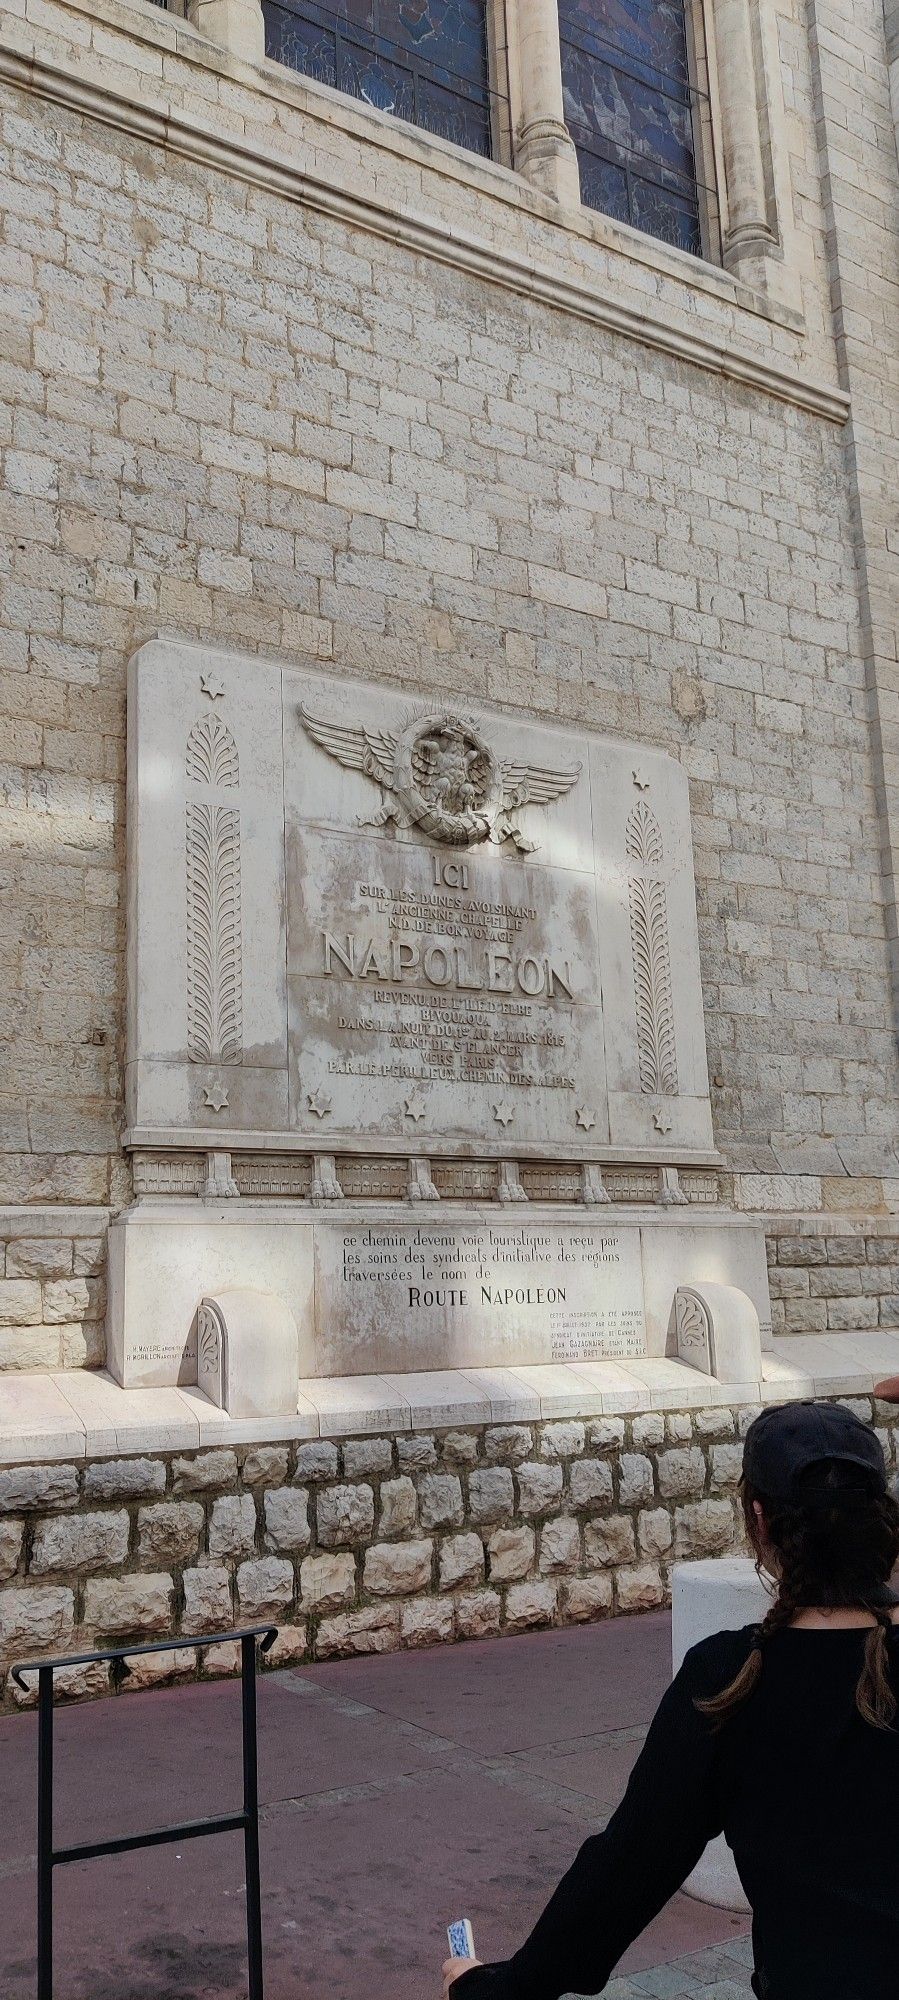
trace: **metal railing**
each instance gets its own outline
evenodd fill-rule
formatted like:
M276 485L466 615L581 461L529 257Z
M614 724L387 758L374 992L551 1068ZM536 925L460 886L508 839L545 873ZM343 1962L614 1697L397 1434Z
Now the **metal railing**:
M164 1640L21 1664L12 1669L12 1679L28 1693L27 1674L38 1674L37 2000L53 2000L53 1871L57 1866L232 1830L244 1832L247 1911L248 2000L263 2000L263 1977L259 1856L256 1695L256 1646L267 1653L277 1635L277 1626L261 1626L196 1637ZM144 1655L231 1643L241 1644L241 1686L243 1777L243 1807L239 1811L98 1841L57 1848L53 1845L54 1673L59 1669L110 1661L114 1684L128 1677L130 1659Z

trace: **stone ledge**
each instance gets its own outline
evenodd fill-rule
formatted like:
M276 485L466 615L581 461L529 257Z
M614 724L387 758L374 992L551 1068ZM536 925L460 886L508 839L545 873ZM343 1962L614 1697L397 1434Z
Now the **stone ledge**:
M876 1380L899 1371L899 1331L782 1337L764 1355L761 1383L725 1384L704 1376L678 1360L663 1358L392 1375L323 1378L300 1383L297 1415L233 1420L194 1387L123 1389L104 1371L73 1370L54 1374L10 1373L0 1378L0 1464L93 1459L110 1455L292 1441L450 1430L463 1425L510 1424L773 1402L798 1396L870 1395Z
M759 1212L766 1237L776 1241L781 1235L830 1237L845 1236L857 1238L872 1237L899 1238L899 1214L892 1212L856 1212L847 1209L819 1210L812 1212L782 1210Z
M94 1237L104 1234L113 1211L109 1205L84 1206L48 1203L42 1204L0 1205L0 1240L14 1240L23 1236L31 1238Z
M98 64L91 78L87 59L76 73L44 59L26 34L24 46L0 45L0 80L191 161L227 173L246 184L280 196L440 263L448 263L500 288L665 353L722 378L755 389L831 423L845 424L850 402L842 390L724 335L717 339L684 323L676 327L642 305L616 300L590 278L589 266L577 277L420 211L388 205L361 188L357 191L308 171L259 142L227 133L206 119L177 111L146 83L132 95L118 82L110 88ZM255 88L265 85L266 73L252 71ZM17 23L12 32L18 41L21 33ZM200 52L210 47L198 37ZM497 169L498 185L506 174Z

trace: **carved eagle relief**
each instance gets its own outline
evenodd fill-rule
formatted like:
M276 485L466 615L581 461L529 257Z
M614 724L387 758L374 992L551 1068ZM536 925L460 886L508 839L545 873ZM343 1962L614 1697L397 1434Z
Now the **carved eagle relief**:
M559 768L500 760L470 720L447 712L418 716L398 734L316 717L301 705L299 715L309 738L345 768L358 771L380 786L385 799L380 812L364 824L417 826L437 840L456 846L469 846L487 840L499 846L509 839L521 853L533 851L537 843L527 838L517 823L517 814L527 805L548 805L566 794L579 779L581 765Z

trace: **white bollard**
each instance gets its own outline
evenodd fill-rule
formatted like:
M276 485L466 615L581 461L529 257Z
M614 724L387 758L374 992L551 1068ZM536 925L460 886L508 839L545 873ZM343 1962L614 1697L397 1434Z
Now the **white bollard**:
M748 1559L726 1557L676 1565L672 1573L672 1665L675 1675L689 1649L701 1640L721 1630L735 1630L763 1619L773 1600L773 1586L768 1590L757 1576L754 1564ZM746 1914L750 1909L729 1848L722 1834L710 1843L682 1888L700 1901Z

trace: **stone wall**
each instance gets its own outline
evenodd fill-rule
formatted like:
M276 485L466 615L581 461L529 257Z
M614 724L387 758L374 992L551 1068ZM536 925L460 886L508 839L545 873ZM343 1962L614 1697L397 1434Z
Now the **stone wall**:
M793 1219L781 1217L779 1231L767 1238L772 1321L775 1334L806 1334L895 1328L899 1322L899 1230L894 1222L818 1216Z
M45 1370L102 1365L106 1354L105 1325L108 1210L62 1205L0 1212L0 1372L17 1369Z
M26 1243L0 1279L0 1366L63 1366L101 1359L99 1264L80 1269L76 1227L47 1225L60 1250L52 1269L26 1270L35 1227L21 1208L127 1202L132 1178L120 1144L124 1047L124 678L127 655L156 630L219 643L510 704L672 748L690 779L713 1115L738 1206L770 1214L897 1205L896 1069L881 861L889 787L889 712L877 703L896 629L887 586L896 426L883 406L895 324L896 163L876 5L822 7L776 6L794 211L791 241L804 318L767 306L729 277L597 216L561 212L516 178L275 68L239 64L161 10L127 0L22 0L0 29L4 213L0 255L0 510L5 550L0 609L0 782L7 832L0 931L5 986L0 1024L0 1193ZM838 383L858 401L860 423L841 430ZM894 1293L854 1295L884 1324ZM837 110L852 85L853 133Z
M156 628L283 655L511 702L675 748L690 776L716 1129L734 1167L747 1172L892 1173L896 1075L880 882L880 837L854 556L851 478L839 428L818 414L506 290L344 221L75 113L8 82L1 93L5 120L4 525L8 541L0 683L13 859L4 916L13 989L7 1013L0 1199L123 1201L130 1185L121 1152L124 662ZM674 331L700 307L710 342L738 337L806 369L826 363L811 276L827 250L809 190L802 227L817 251L803 266L814 342L745 310L731 281L585 217L574 230L500 170L463 162L418 135L388 166L392 192L496 237L500 226L587 281L645 298ZM218 106L229 130L285 129L358 181L365 116L353 106L339 130L309 85L239 72L178 23L110 1L105 43L79 7L27 10L11 41L91 74L113 91L137 76L183 108ZM790 135L814 127L815 101L796 96ZM790 34L787 70L808 89L809 61ZM367 127L385 177L390 121Z
M729 1552L741 1539L736 1494L745 1430L757 1410L747 1407L594 1419L231 1449L0 1469L0 1666L7 1705L22 1699L8 1676L11 1666L35 1655L227 1629L234 1622L274 1621L281 1628L270 1665L487 1636L653 1608L667 1603L672 1562ZM198 1671L198 1656L188 1652L154 1657L137 1665L131 1685ZM850 1406L878 1425L891 1468L897 1463L897 1410L861 1397ZM90 1668L63 1677L60 1692L94 1693L107 1686L106 1670ZM218 1648L202 1656L206 1673L234 1671L234 1649Z

